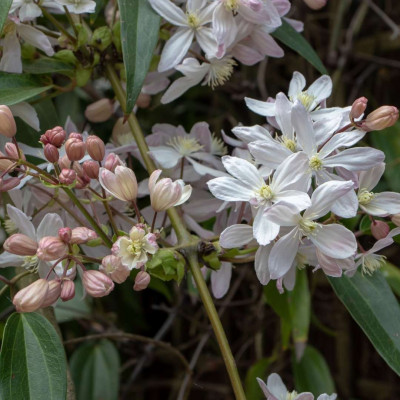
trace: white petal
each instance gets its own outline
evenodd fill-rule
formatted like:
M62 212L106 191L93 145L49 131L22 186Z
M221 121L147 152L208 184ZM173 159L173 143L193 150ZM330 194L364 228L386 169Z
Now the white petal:
M219 199L227 201L248 201L254 196L254 192L246 187L237 180L233 178L224 177L220 177L211 180L207 182L208 187L210 191L213 195Z
M296 102L292 109L292 123L296 131L297 139L301 146L308 156L314 155L317 151L315 139L312 122L310 117L306 110L302 104L298 102Z
M156 147L150 147L150 151L149 153L156 162L163 168L172 168L176 166L182 157L177 151L170 147L166 146L160 146Z
M288 94L290 98L297 99L297 97L303 90L306 84L306 81L303 75L299 72L295 71L290 82L289 87Z
M332 92L332 82L331 78L327 75L323 75L311 84L307 90L308 94L314 96L316 105L330 96Z
M360 171L367 170L378 164L383 163L385 156L383 152L372 148L365 147L356 148L346 149L339 153L335 155L325 158L323 162L324 166L331 167L341 166L351 171Z
M268 390L267 386L264 381L257 377L258 378L256 378L259 385L262 391L266 397L267 399L269 395L270 397L270 392Z
M186 158L192 165L195 171L199 174L203 176L204 175L209 175L213 177L229 177L229 175L228 174L224 172L207 166L199 163L190 157L186 157Z
M22 73L21 50L20 43L17 36L15 32L14 32L5 36L2 43L3 47L3 52L0 63L0 70L11 73Z
M299 220L299 216L297 212L287 205L285 204L277 204L269 208L263 215L269 220L280 226L296 226Z
M270 280L270 274L268 266L268 259L273 245L269 245L267 246L260 246L257 251L255 257L255 270L257 277L262 285L267 285Z
M216 271L212 271L211 276L211 280L212 292L215 298L219 299L223 297L227 292L229 288L232 274L232 264L227 262L222 262L220 269Z
M248 147L250 152L253 156L255 158L256 162L275 169L287 158L293 154L290 150L280 143L275 140L271 138L266 140L258 140L254 142L249 143ZM308 161L307 157L304 158Z
M163 72L168 70L174 67L179 64L186 54L192 43L194 36L193 30L186 28L179 28L172 37L168 40L163 49L158 67L158 71Z
M37 48L45 52L46 55L51 57L54 53L52 46L47 36L43 33L37 29L29 25L25 24L18 24L17 27L17 31L20 36L28 43Z
M378 183L384 172L385 168L385 163L381 163L369 170L361 172L359 176L359 188L361 189L365 189L369 191L371 191Z
M334 277L339 277L342 275L342 271L341 264L343 260L336 259L328 256L322 253L318 250L317 251L317 255L319 263L319 265L322 269L326 275Z
M351 218L356 216L358 208L358 199L356 194L354 190L352 190L339 197L336 201L332 206L331 210L334 214L339 216L343 218Z
M291 120L291 114L292 104L289 100L284 93L278 93L276 97L275 108L275 117L279 126L280 126L282 133L289 138L293 138L293 131L294 129Z
M245 101L248 108L252 111L260 115L265 116L274 116L275 114L275 104L271 102L261 101L245 97Z
M220 238L219 244L224 248L230 248L241 247L249 243L253 238L253 229L251 226L244 224L236 224L228 227L221 233Z
M237 137L242 141L246 143L257 141L261 141L267 139L273 140L271 136L269 131L263 127L258 125L255 125L250 127L240 126L233 128L232 131L235 135Z
M299 247L299 241L298 232L297 228L296 228L284 236L283 236L276 242L271 251L268 264L270 272L271 279L277 279L283 277L288 271L290 269L295 258Z
M287 391L287 389L279 375L275 373L274 373L270 375L269 376L267 380L267 387L271 394L279 399L286 399Z
M7 213L9 217L13 222L18 229L18 232L24 234L32 239L36 241L36 234L35 229L30 219L27 215L17 208L7 203Z
M311 205L311 200L307 193L296 190L287 190L281 192L274 197L274 202L281 204L285 204L289 206L293 210L299 212L305 209Z
M45 216L39 225L37 229L36 236L38 241L42 238L46 236L52 236L57 237L58 235L58 230L64 227L64 224L60 216L54 213L50 213L45 215Z
M267 245L274 239L275 239L279 232L279 225L272 222L264 217L264 208L260 207L257 211L253 224L253 230L254 236L259 244L263 246Z
M221 158L224 166L229 173L237 179L244 183L247 187L257 189L261 187L264 183L263 179L255 166L247 161L237 157L225 156Z
M383 192L381 193L377 193L373 199L367 204L360 207L364 210L369 214L377 216L385 216L388 214L396 214L400 213L400 193L390 192Z
M342 115L339 115L315 121L313 127L314 129L315 139L318 145L322 145L327 142L332 135L338 128L342 119ZM314 121L314 113L311 113L312 118Z
M359 141L365 134L365 132L359 130L357 131L345 132L339 133L333 136L322 148L319 152L322 158L330 154L335 150L341 147L349 147L353 145Z
M161 104L167 104L173 101L179 97L184 93L190 88L197 85L202 80L204 76L199 76L198 79L183 77L176 80L172 83L168 89L164 94L161 99Z
M211 57L215 55L217 48L217 43L212 30L211 28L203 27L200 29L196 30L195 36L197 41L201 48L207 56Z
M9 267L20 267L24 263L25 259L24 257L9 253L5 251L0 255L0 268Z
M149 0L150 3L154 10L166 20L174 25L179 26L187 26L187 19L185 16L184 12L171 1L169 0Z
M357 244L356 239L353 233L342 225L336 224L329 225L322 225L315 235L310 235L309 238L321 252L333 258L344 259L353 256L357 249Z
M10 108L14 116L16 116L20 118L26 123L38 132L40 129L40 125L39 118L38 118L36 110L30 104L26 102L20 102L20 103L10 106Z

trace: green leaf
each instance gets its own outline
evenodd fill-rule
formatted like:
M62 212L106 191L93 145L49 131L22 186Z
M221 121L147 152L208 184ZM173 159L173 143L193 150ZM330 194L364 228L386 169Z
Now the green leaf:
M394 125L379 132L371 132L370 135L373 146L381 150L385 153L386 161L386 168L384 174L388 185L391 190L398 192L400 191L400 165L399 161L400 147L400 122L398 122Z
M336 293L354 319L360 326L380 355L395 372L400 376L400 307L382 273L377 271L371 276L364 276L358 272L351 278L344 276L340 278L328 278Z
M23 62L23 68L24 72L31 74L47 74L56 73L68 75L72 75L75 69L74 65L52 58L46 57L40 57L39 59L33 60L27 60Z
M21 399L28 400L36 400L40 399L53 400L65 399L67 388L67 369L64 349L57 333L49 321L38 313L14 313L9 318L6 324L0 357L0 397L4 399L17 400Z
M11 105L28 100L48 90L53 86L50 85L43 85L42 81L34 77L29 75L0 72L0 103L6 105Z
M381 269L383 275L386 279L388 283L393 291L397 296L400 296L400 269L397 267L389 263L385 263Z
M129 113L133 108L139 94L150 65L154 49L157 43L160 18L153 10L147 0L118 0L120 13L122 49L127 79L127 101L126 108Z
M245 393L247 399L256 400L261 400L265 398L256 379L258 377L264 380L267 370L271 363L271 358L263 358L256 362L248 371L246 375L245 382Z
M120 360L118 352L113 343L105 339L95 343L87 343L79 347L73 354L70 361L71 372L75 385L77 400L118 400Z
M311 310L311 298L309 290L306 270L298 270L296 273L296 283L292 292L288 291L288 298L289 310L291 321L293 341L294 341L297 358L301 359L307 341L310 322Z
M308 61L312 65L322 74L327 74L327 71L322 62L317 54L311 46L304 37L293 28L289 23L282 19L282 25L275 31L271 35L280 41L287 46L295 51Z
M2 33L3 27L6 20L8 16L9 10L13 1L14 0L2 0L0 3L0 34Z
M323 356L319 352L318 350L313 347L308 345L300 362L297 362L294 355L292 359L292 363L295 381L295 387L298 392L304 392L308 391L313 393L316 397L323 393L327 393L329 395L335 392L335 386L328 366Z

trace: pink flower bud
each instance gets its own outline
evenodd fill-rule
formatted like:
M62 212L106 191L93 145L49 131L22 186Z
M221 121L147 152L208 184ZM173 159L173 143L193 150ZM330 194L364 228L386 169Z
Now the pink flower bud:
M392 216L391 219L391 220L395 225L400 227L400 214L396 214Z
M184 186L183 181L179 180L174 182L169 178L164 178L157 181L162 171L160 170L155 170L151 175L149 179L149 188L152 208L157 212L166 210L171 207L181 204L189 198L192 190L191 186L189 185Z
M11 138L15 136L17 130L15 121L11 111L8 106L4 105L0 105L0 134L9 138Z
M60 228L58 231L59 238L65 243L69 243L71 239L72 233L72 229L68 227L63 227L65 228Z
M114 284L112 280L108 276L101 272L96 270L85 270L82 277L82 282L87 293L93 297L102 297L108 295L114 288Z
M84 227L78 227L73 229L72 228L72 232L70 242L72 244L83 244L88 242L89 241L97 238L97 236L96 232L88 228Z
M307 5L309 7L314 10L317 10L322 8L326 5L327 1L328 0L304 0L304 1Z
M61 284L60 280L56 279L58 280L52 280L48 282L49 284L49 289L45 298L42 304L41 303L41 308L44 308L52 305L57 301L60 296L61 292Z
M382 106L370 113L365 120L361 124L361 129L368 132L370 131L381 130L394 125L397 120L398 120L399 116L399 111L396 107L392 106Z
M349 117L352 120L359 118L363 115L367 106L368 99L364 97L360 97L353 102Z
M6 179L0 178L0 192L6 192L11 190L18 186L21 182L20 178L14 177L13 177Z
M63 168L60 174L59 175L59 179L60 183L67 185L70 185L75 181L76 177L76 173L74 170L70 169Z
M59 237L46 236L39 240L37 254L38 258L45 261L51 261L56 260L66 255L68 247Z
M72 132L71 134L70 132L69 139L75 138L76 139L80 139L78 140L83 141L83 137L82 134L76 132Z
M75 188L78 189L83 189L88 186L90 182L90 178L89 178L85 176L77 176L77 180Z
M56 126L56 127L46 131L44 135L41 136L41 142L45 145L48 143L53 145L58 148L60 148L64 142L66 138L66 134L65 130L61 127L60 126Z
M133 287L134 290L137 291L141 291L147 288L150 282L151 278L150 276L147 272L143 271L139 271L135 279L135 283Z
M33 240L29 237L23 234L17 233L9 237L3 244L3 248L10 253L23 256L31 256L35 255L37 250L38 246L37 242Z
M52 163L56 163L59 159L59 152L57 148L53 145L49 143L50 144L46 144L44 148L44 154L47 160Z
M21 153L19 156L18 151L18 150L15 144L10 142L8 142L7 144L6 142L4 149L7 156L11 158L18 159L20 158L20 157L25 160L25 156L23 154L21 150L20 154Z
M13 302L18 312L31 312L35 311L40 308L46 297L49 289L49 283L44 279L39 279L28 286L20 290L13 298Z
M389 233L390 232L390 228L388 224L386 222L378 220L374 220L371 225L371 232L374 238L378 240L385 238Z
M0 159L0 171L3 172L7 170L10 171L12 170L11 167L14 163L15 164L13 161L5 159ZM0 157L5 157L7 156L0 151Z
M123 201L132 201L136 200L138 188L136 177L133 171L129 168L122 166L117 166L114 173L105 168L100 168L99 175L99 181L102 187L108 192L115 197Z
M124 164L120 158L114 153L110 153L106 158L104 163L104 167L108 170L112 172L114 172L117 166L124 166Z
M118 283L122 283L130 276L130 271L127 267L123 265L120 258L114 255L109 255L102 258L102 263L99 268L99 270L109 276L114 282Z
M82 165L83 169L87 176L91 179L98 179L99 170L100 166L99 166L98 162L91 160L87 160L89 161L85 161Z
M67 155L65 155L58 160L58 164L61 170L62 169L70 169L71 164L71 160L69 159Z
M87 151L93 160L101 162L103 160L105 153L105 146L103 140L98 137L94 135L92 135L87 138L86 143Z
M70 138L66 141L65 146L66 154L71 161L77 161L81 160L84 156L86 151L86 146L84 142L83 141L76 138Z
M62 282L61 288L61 292L60 297L63 302L71 300L75 295L75 285L73 281L69 279L64 279Z
M112 103L108 98L104 98L89 105L86 109L84 114L86 118L91 122L99 123L100 122L104 122L108 120L112 116L113 112L113 107Z
M140 93L136 101L136 103L137 107L142 108L148 108L150 105L151 101L151 97L149 94L141 93Z

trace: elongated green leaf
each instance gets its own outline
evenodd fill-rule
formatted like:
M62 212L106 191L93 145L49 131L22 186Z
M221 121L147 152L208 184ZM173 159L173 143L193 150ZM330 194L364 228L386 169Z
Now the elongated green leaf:
M273 36L287 46L295 51L308 61L312 65L321 73L326 75L327 71L322 62L317 54L311 46L303 36L299 33L288 23L284 20L282 20L282 25L275 31L271 35Z
M266 399L262 392L256 379L258 377L265 380L266 373L268 368L271 363L271 359L267 358L263 358L255 363L248 371L246 375L245 382L245 393L247 399L255 400L259 400Z
M292 363L295 380L295 386L297 391L302 392L308 391L317 396L323 393L332 394L335 390L333 379L328 366L323 356L319 352L318 350L308 345L300 362L297 362L294 355L292 359Z
M118 0L121 23L121 35L123 55L127 79L127 103L126 107L128 112L132 110L140 91L149 68L154 49L157 43L160 18L153 10L147 0Z
M0 104L11 105L28 100L48 90L53 86L50 85L44 85L42 81L32 76L20 74L13 74L0 72Z
M288 300L292 329L292 335L295 346L296 353L298 360L302 357L308 337L308 333L309 329L311 312L311 298L308 285L307 275L305 270L298 270L296 274L296 283L293 291L288 292Z
M79 347L73 354L70 361L71 372L75 385L77 400L118 400L119 369L120 365L119 355L113 343L107 340L102 340L95 343L87 343Z
M47 319L37 313L29 313L25 314L15 313L9 317L5 329L0 357L0 398L10 400L36 400L40 399L53 400L65 399L67 387L66 362L64 350L59 337L53 327Z
M400 297L400 269L397 267L389 263L385 263L385 264L381 269L382 273L395 294Z
M39 59L27 61L23 61L23 68L24 72L31 74L45 74L56 73L69 75L73 74L75 69L74 65L66 63L62 61L53 58L45 57L40 57Z
M344 276L340 278L328 278L336 293L354 319L360 326L378 352L387 363L396 373L400 375L400 307L382 273L377 271L371 276L364 276L358 272L351 278Z
M0 3L0 34L2 33L3 27L8 15L9 11L10 8L13 1L14 0L2 0Z

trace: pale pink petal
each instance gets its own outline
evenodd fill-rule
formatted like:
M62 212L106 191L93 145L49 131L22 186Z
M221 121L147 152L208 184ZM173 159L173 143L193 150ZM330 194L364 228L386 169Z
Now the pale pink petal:
M297 135L297 139L300 144L302 148L309 157L314 155L317 151L312 121L308 113L304 107L300 102L296 102L292 109L292 123Z
M364 205L359 206L370 215L379 216L385 216L388 214L396 214L400 213L400 193L390 192L384 192L380 193L377 193L373 199L369 203Z
M251 226L243 224L236 224L228 227L221 233L219 242L222 248L230 248L241 247L249 243L253 238L253 229Z
M267 245L274 239L275 239L279 232L279 225L276 224L265 218L264 213L264 208L260 207L257 211L253 224L253 230L254 236L259 244L263 246Z
M212 271L211 276L211 282L212 292L215 298L219 299L223 297L227 292L229 288L232 274L232 264L227 262L222 262L220 269L216 271Z
M304 76L299 72L295 71L290 82L289 87L288 94L290 98L297 99L297 96L302 92L306 85L306 81Z
M221 159L226 170L233 176L245 184L248 188L257 188L261 187L265 183L255 166L247 161L237 157L225 156Z
M254 196L254 192L248 188L239 183L239 181L233 178L225 177L218 177L207 182L208 187L212 194L219 199L227 201L248 201Z
M367 170L378 164L382 163L384 161L385 155L382 151L371 148L365 147L346 149L339 153L335 155L327 157L323 161L324 166L329 167L333 167L340 166L345 168L351 171L360 171Z
M35 229L31 221L31 218L29 217L23 212L19 209L7 203L7 215L12 221L15 225L18 230L18 233L24 234L34 240L36 240L36 236Z
M22 73L21 49L19 40L15 32L14 32L5 36L2 43L3 47L3 52L0 63L0 70L11 73Z
M313 96L314 98L315 106L330 96L332 92L332 82L331 78L327 75L323 75L311 84L307 90L308 94Z
M267 246L260 246L257 251L255 257L255 270L257 277L262 285L267 285L270 280L270 274L268 266L268 259L273 245L269 245Z
M37 29L29 25L25 24L19 24L16 29L18 33L26 42L39 49L45 52L46 56L50 56L54 55L54 51L50 42L47 36L43 33Z
M385 163L381 163L369 170L361 172L359 176L359 185L360 189L364 189L370 191L378 184L385 170Z
M275 114L275 104L271 102L261 101L245 97L245 101L248 108L252 111L260 115L265 116L274 116Z
M154 10L166 20L174 25L183 27L188 25L184 12L171 1L169 0L149 0L150 3Z

